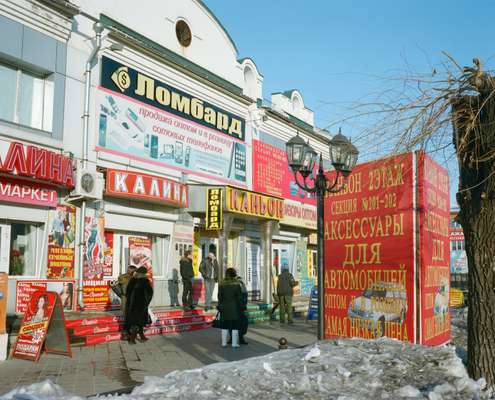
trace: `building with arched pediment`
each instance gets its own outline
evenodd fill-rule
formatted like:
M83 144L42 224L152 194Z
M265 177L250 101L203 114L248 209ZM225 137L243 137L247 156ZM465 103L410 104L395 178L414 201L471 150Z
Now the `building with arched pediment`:
M285 142L298 133L318 151L328 156L329 133L314 126L314 113L306 107L301 93L295 89L272 94L270 102L262 98L264 76L250 57L242 58L230 34L202 0L156 1L105 0L20 0L0 3L0 33L11 40L0 43L0 81L5 89L0 96L0 155L2 170L0 177L0 271L8 274L8 299L6 307L9 314L23 313L23 302L38 287L64 292L63 283L73 289L67 309L106 310L119 308L118 301L108 287L131 264L147 266L156 291L152 306L167 306L177 301L178 261L185 250L192 250L195 270L208 252L216 252L222 271L227 267L236 267L246 283L252 300L270 303L276 274L285 264L301 282L301 295L308 296L314 281L316 213L315 201L297 187L285 159ZM30 151L31 172L21 170L19 162L20 154ZM201 297L201 280L197 275L196 294Z

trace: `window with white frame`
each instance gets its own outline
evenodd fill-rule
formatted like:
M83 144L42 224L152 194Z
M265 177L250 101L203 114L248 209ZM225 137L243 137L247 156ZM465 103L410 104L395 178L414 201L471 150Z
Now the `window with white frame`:
M117 270L119 274L127 271L128 265L132 264L136 264L136 262L130 259L130 252L129 239L136 238L150 239L151 243L151 264L154 277L162 277L167 273L166 263L168 259L170 240L169 236L131 234L125 233L114 232L113 242L114 262L114 271Z
M11 224L10 252L9 269L9 275L14 276L25 276L34 277L36 274L36 264L41 256L39 246L43 232L43 225L36 224L15 222Z
M44 76L23 70L0 63L0 86L2 89L0 92L0 119L31 127L37 129L51 132L52 128L54 95L54 83L52 75Z

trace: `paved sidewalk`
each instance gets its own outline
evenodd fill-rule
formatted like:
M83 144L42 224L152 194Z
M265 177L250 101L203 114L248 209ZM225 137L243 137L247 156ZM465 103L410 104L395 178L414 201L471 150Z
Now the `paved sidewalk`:
M125 342L116 342L86 347L74 347L72 358L43 353L38 363L23 360L11 359L0 363L0 396L6 393L17 386L25 385L49 379L74 394L87 396L130 387L143 382L145 376L164 375L174 370L192 369L216 362L233 361L266 354L278 350L278 338L287 337L290 348L312 344L316 339L316 326L315 322L296 321L295 325L282 325L277 322L266 323L250 326L246 340L250 343L237 349L220 347L220 331L214 328L180 334L172 334L161 336L152 336L149 341L132 346Z

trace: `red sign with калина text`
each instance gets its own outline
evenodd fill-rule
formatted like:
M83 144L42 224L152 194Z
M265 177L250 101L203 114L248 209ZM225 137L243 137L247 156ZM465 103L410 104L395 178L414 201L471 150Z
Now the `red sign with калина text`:
M184 184L157 176L128 171L110 169L107 171L106 184L106 194L117 197L130 198L158 203L164 203L171 206L184 208L188 207L188 188Z
M74 173L72 159L61 154L57 153L31 145L25 145L19 142L11 142L0 140L0 172L15 175L36 179L36 180L70 188L74 187Z
M295 182L294 175L289 166L285 151L276 147L258 140L253 140L253 191L267 194L312 205L316 205L316 200L310 194L298 187L297 183Z
M325 338L344 337L377 338L383 336L411 342L415 342L415 309L414 305L415 283L413 181L414 173L412 152L357 165L347 180L347 187L339 193L327 196L325 200L325 310L324 314Z
M450 200L448 171L422 152L418 152L418 204L420 212L419 222L420 226L420 299L421 305L420 309L421 315L420 343L426 345L440 345L450 341L450 315L449 304L450 282L450 241L449 237L450 215Z

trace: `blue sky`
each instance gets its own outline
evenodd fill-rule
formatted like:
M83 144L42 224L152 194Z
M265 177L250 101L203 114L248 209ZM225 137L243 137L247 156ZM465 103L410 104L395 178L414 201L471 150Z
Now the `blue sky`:
M204 0L231 35L239 50L239 57L252 57L264 77L263 96L269 99L270 93L295 88L302 92L306 105L315 112L318 127L328 127L332 133L342 124L341 117L346 107L379 91L383 84L383 78L400 76L407 67L419 72L427 72L444 60L442 51L446 51L462 65L470 65L473 57L480 57L491 70L495 63L495 25L493 21L495 14L495 1L479 1L475 2L436 0L394 1L388 0L358 1L310 0L305 1L285 0ZM343 133L352 137L359 136L361 127L343 123ZM451 178L455 187L455 172Z

